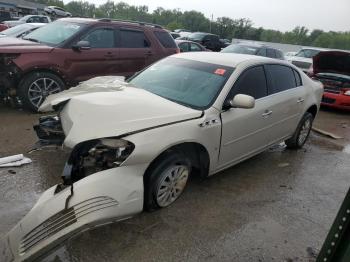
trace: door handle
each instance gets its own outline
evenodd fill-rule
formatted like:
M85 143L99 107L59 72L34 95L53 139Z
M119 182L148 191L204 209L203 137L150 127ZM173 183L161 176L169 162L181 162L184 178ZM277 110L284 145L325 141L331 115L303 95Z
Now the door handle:
M147 56L152 56L154 54L150 51L149 51L144 54Z
M272 111L271 110L267 110L261 115L265 118L272 114Z
M107 52L104 56L104 57L109 58L113 58L114 56L112 52Z
M297 101L297 103L301 103L305 101L304 100L303 98L299 98Z

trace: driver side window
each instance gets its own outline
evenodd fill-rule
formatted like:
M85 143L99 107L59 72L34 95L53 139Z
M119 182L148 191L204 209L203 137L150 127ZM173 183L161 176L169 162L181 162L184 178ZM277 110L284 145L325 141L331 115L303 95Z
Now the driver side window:
M90 47L93 48L114 48L115 45L115 41L114 30L110 28L99 28L89 33L80 40L83 41L87 41L90 43Z
M243 94L251 96L257 99L267 96L267 85L265 73L263 66L256 66L246 70L241 74L231 90L228 97L229 100L233 99L234 96L238 94Z

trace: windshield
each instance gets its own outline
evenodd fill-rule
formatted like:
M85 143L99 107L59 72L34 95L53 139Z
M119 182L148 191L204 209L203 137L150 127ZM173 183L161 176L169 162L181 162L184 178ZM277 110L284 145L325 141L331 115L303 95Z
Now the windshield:
M220 51L223 53L232 53L245 54L256 55L259 49L259 47L246 46L242 45L231 45Z
M21 33L27 30L29 30L34 27L30 26L32 25L26 24L21 24L23 25L19 25L5 30L0 33L2 35L12 36L16 36L16 35Z
M193 33L189 35L188 38L192 40L200 41L207 35L203 33Z
M176 58L166 58L148 68L130 80L130 83L139 88L141 88L172 101L196 109L206 109L213 103L224 85L234 70L234 68L219 65L200 62L191 60Z
M307 49L303 49L299 51L296 55L298 57L312 58L313 57L317 55L320 51L320 50Z
M29 34L24 38L33 41L47 44L48 45L55 46L65 41L84 27L84 25L82 24L75 23L63 21L56 21L40 28Z
M26 21L30 16L31 15L26 15L28 16L25 16L19 19L19 21Z

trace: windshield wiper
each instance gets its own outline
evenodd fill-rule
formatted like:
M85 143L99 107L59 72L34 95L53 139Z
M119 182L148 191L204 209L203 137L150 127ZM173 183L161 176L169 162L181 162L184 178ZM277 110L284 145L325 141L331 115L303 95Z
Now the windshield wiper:
M23 38L24 40L28 40L34 42L40 43L40 41L34 38Z

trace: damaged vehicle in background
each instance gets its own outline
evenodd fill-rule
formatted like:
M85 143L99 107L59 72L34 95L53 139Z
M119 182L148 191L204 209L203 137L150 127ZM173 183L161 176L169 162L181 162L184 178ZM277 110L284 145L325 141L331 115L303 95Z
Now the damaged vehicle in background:
M75 18L62 18L32 32L21 39L8 38L0 40L0 98L17 100L28 109L35 112L47 96L61 91L93 77L105 75L119 75L129 77L138 71L162 58L179 52L178 47L168 32L159 25L119 20Z
M294 56L290 56L286 57L287 60L293 64L298 67L306 73L307 73L309 69L312 64L312 58L322 51L326 51L326 49L316 48L303 48L297 52Z
M44 116L34 128L40 140L37 146L62 145L70 154L62 173L63 183L52 187L43 194L30 212L9 232L4 240L7 257L16 261L33 260L76 233L99 225L128 218L144 210L154 210L169 206L181 196L191 175L207 177L249 158L282 141L291 149L301 148L307 139L319 107L323 89L321 83L312 80L298 69L287 62L256 56L207 52L192 52L170 56L152 65L124 83L114 76L93 78L72 89L48 97L39 110L45 112L57 110L57 115Z
M325 106L339 109L348 110L350 111L350 52L334 51L327 51L325 52L321 52L313 58L313 63L311 69L308 73L313 79L317 80L322 82L324 86L324 93L322 99L321 104Z

